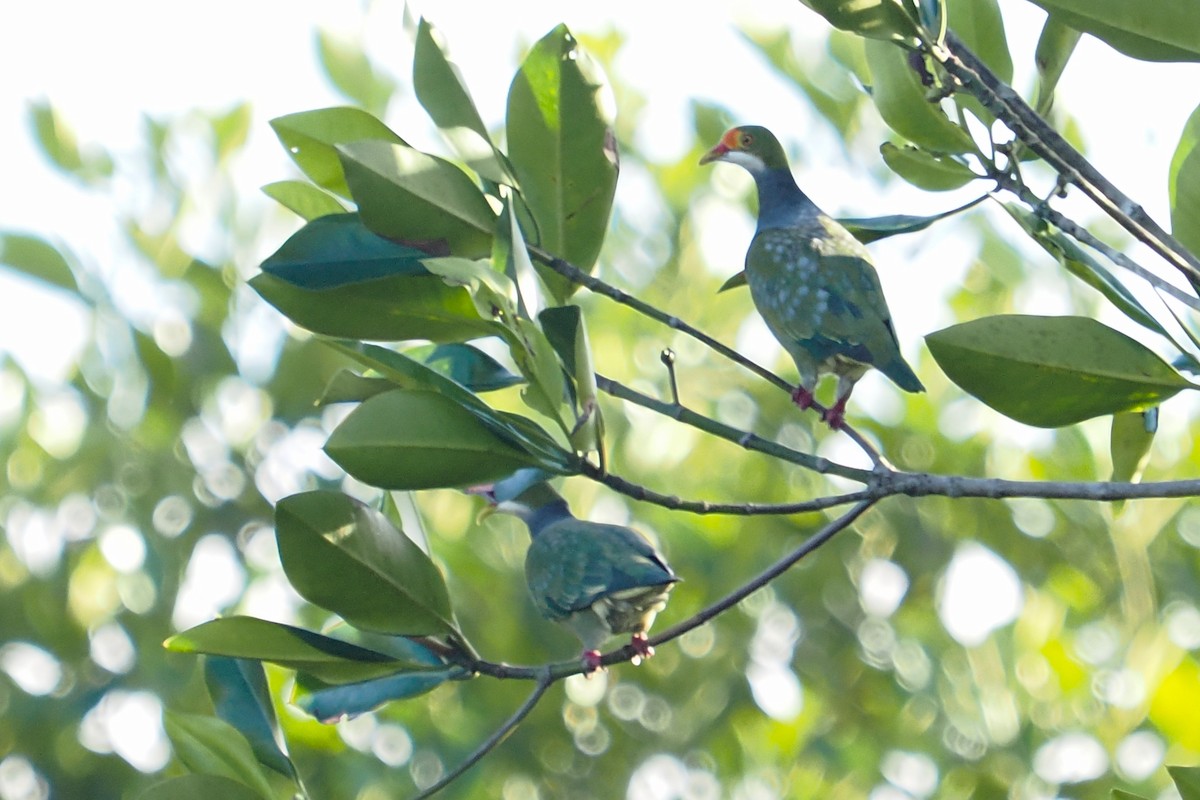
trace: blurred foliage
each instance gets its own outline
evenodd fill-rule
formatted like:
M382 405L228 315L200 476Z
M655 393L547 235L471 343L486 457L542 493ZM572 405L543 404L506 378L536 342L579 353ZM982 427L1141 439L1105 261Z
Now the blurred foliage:
M775 583L634 669L625 664L597 680L556 686L511 738L458 782L448 796L467 798L652 798L663 784L696 797L863 797L885 784L916 798L1098 798L1117 786L1149 798L1171 785L1165 765L1198 760L1200 513L1185 500L1133 501L1120 510L1092 503L894 498ZM338 417L314 407L328 380L351 360L284 325L245 287L249 252L268 252L280 241L281 219L234 191L231 175L248 126L265 124L243 107L147 120L144 151L115 157L79 141L51 105L31 108L31 122L50 162L113 201L128 261L164 300L155 314L132 314L117 295L110 266L12 231L0 239L0 264L74 296L87 311L91 334L73 377L63 386L36 385L11 360L0 365L0 529L0 791L15 797L128 798L153 785L152 796L239 796L226 778L184 777L185 752L167 764L159 711L168 706L177 725L214 714L199 658L162 650L163 639L219 613L254 613L322 631L331 619L285 586L271 531L272 503L301 490L339 489L372 502L380 495L345 476L317 451ZM301 692L289 671L269 666L266 675L292 759L313 798L406 797L463 759L522 701L530 687L515 681L455 682L333 727L313 721L289 702ZM720 109L696 102L694 146L672 163L649 160L633 138L644 99L617 78L619 148L625 173L647 175L635 208L618 204L599 261L599 274L725 341L736 341L752 306L745 292L716 293L735 265L705 263L696 241L697 207L718 194L694 162L724 126ZM1112 472L1105 420L1031 435L966 399L923 357L917 367L928 394L893 398L905 423L862 415L854 420L901 469L1025 479L1103 479ZM424 530L433 559L443 567L460 627L483 656L519 664L564 659L576 651L571 636L537 617L520 574L527 533L513 520L475 524L475 502L456 492L436 490L397 498L408 532ZM674 349L681 393L691 408L811 452L832 438L809 414L796 414L785 394L752 379L687 338L584 292L595 369L661 398L671 391L658 353ZM827 480L717 441L639 408L601 397L611 469L631 480L685 497L778 503L829 493ZM690 516L625 499L578 477L565 483L576 514L636 519L684 578L658 625L665 628L734 588L817 529L824 519ZM1020 310L1019 295L1055 263L1037 261L989 216L973 215L948 224L977 244L978 258L945 303L958 321ZM978 642L955 639L942 606L950 563L980 553L1019 577L1020 615ZM832 54L803 65L782 33L766 44L794 88L851 140L880 130L859 125L871 101L817 76L838 70ZM381 114L396 86L352 44L321 37L321 59L349 100ZM1147 477L1193 476L1199 466L1193 430L1177 422L1150 452ZM218 258L193 256L183 231L198 222L223 234ZM196 723L190 760L205 758L221 736ZM108 185L114 177L139 181L155 213ZM518 386L494 394L500 408L521 408ZM610 69L620 41L590 49ZM1072 289L1071 303L1088 315L1095 299ZM839 33L830 40L839 63L850 60Z

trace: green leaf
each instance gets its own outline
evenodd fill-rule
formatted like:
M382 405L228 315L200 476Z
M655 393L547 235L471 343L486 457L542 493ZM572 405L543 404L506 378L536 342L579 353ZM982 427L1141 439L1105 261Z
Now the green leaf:
M925 90L918 75L908 63L906 51L888 42L869 40L865 42L865 51L872 78L872 97L881 116L893 131L919 147L934 153L960 154L973 151L973 143L969 135L947 117L938 104L927 101Z
M498 390L521 383L524 379L510 371L488 354L468 344L444 344L429 348L423 348L407 353L423 361L426 365L473 392L484 392Z
M376 140L338 146L338 150L352 194L365 224L377 234L399 242L447 249L451 254L472 258L489 255L496 215L480 190L467 174L450 162L406 146Z
M611 91L598 64L580 48L568 29L561 24L534 45L511 84L508 96L506 125L509 155L525 199L536 221L541 238L537 244L586 271L594 267L607 231L618 171L618 158L612 130L614 107ZM564 302L578 288L557 274L542 275L556 301Z
M258 800L260 795L242 783L220 775L198 774L189 774L169 779L155 784L136 796L138 800L211 800L216 797L225 800Z
M1007 85L1012 83L1013 65L1006 38L1002 14L997 0L945 0L948 25L976 56ZM995 118L975 97L966 92L956 92L953 100L969 109L977 118L989 123Z
M1117 50L1133 58L1151 61L1200 61L1200 7L1192 0L1140 0L1135 5L1123 0L1029 0L1071 27L1099 38Z
M360 681L390 674L400 669L428 668L427 663L402 659L289 625L243 616L230 616L209 621L170 638L163 644L173 652L192 653L268 662L316 676L327 683L335 684Z
M596 401L597 387L586 328L580 307L575 306L562 306L545 309L539 316L539 322L547 339L554 349L566 370L572 376L576 413L576 420L571 432L572 443L577 451L599 450L602 445L601 434L603 429L599 407Z
M45 101L36 101L29 104L29 112L36 140L42 152L55 167L86 182L95 182L112 176L114 167L112 159L106 152L94 147L85 148L80 145L74 132L55 108Z
M423 389L441 394L468 411L495 436L519 449L535 455L540 461L541 467L557 474L574 474L578 470L572 455L563 450L547 433L530 420L516 415L496 411L471 392L443 375L408 356L373 345L351 342L331 341L331 346L365 366L378 372L402 388Z
M1158 410L1157 407L1143 411L1123 412L1113 415L1110 437L1110 450L1113 467L1111 480L1118 481L1138 482L1144 469L1157 428Z
M283 746L283 739L279 729L262 665L256 661L221 657L210 657L205 660L205 680L218 717L232 725L246 737L259 763L289 778L296 779L297 773Z
M338 614L352 625L370 631L399 635L431 635L458 634L443 576L426 554L380 513L343 494L329 491L312 491L286 497L276 505L275 516L277 542L284 571L297 592L311 602Z
M309 183L295 180L286 180L271 183L261 187L264 193L305 220L312 220L325 215L346 213L346 208L336 197Z
M917 19L905 7L901 0L801 0L802 3L822 16L833 26L871 39L894 40L909 39L915 35L917 30Z
M6 266L45 283L74 292L78 292L78 284L66 259L59 250L42 239L31 235L16 233L0 233L0 264Z
M735 288L747 286L747 277L744 270L735 274L729 278L722 284L717 293L721 293Z
M342 144L370 140L399 144L404 144L403 140L376 117L358 108L346 107L331 107L281 116L270 121L270 125L296 165L317 185L340 196L350 197L350 190L335 146Z
M1167 766L1167 770L1180 794L1181 800L1200 800L1200 767Z
M475 171L487 179L512 186L515 180L505 158L495 147L457 67L449 57L443 37L425 18L421 18L417 29L413 68L413 87L418 100L435 123L443 132L460 157Z
M318 401L318 405L349 402L361 402L370 397L396 388L396 384L386 378L361 375L346 368L337 371L327 384Z
M507 276L494 270L490 261L451 257L425 258L422 265L430 272L439 276L450 285L463 287L472 298L479 316L489 320L497 316L504 319L514 316L516 297L516 288ZM497 331L502 329L501 323L497 323Z
M913 233L926 229L936 222L967 210L987 199L988 195L981 196L949 210L928 216L902 215L891 215L867 218L839 218L838 222L862 243L869 243L895 235ZM735 278L731 278L727 283L732 283Z
M913 185L928 191L946 191L959 188L980 177L973 172L965 163L951 156L934 155L924 150L908 145L900 147L885 141L880 147L881 156L891 170Z
M1035 91L1035 108L1039 115L1046 117L1052 109L1054 92L1064 70L1081 36L1081 32L1064 23L1057 14L1049 14L1044 24L1035 51L1035 65L1038 73Z
M258 796L272 800L273 791L246 738L231 725L217 718L203 715L187 714L166 710L163 714L164 727L177 757L192 772L223 776L251 788Z
M1037 243L1058 260L1072 274L1103 294L1112 304L1133 321L1166 338L1181 352L1186 351L1137 299L1127 287L1072 239L1060 231L1049 226L1029 211L1016 204L1004 203L1003 206Z
M320 63L333 86L342 94L370 112L382 115L396 87L392 78L376 69L364 53L361 44L340 39L325 31L319 31L317 35L318 55Z
M263 272L248 282L264 299L301 326L325 335L385 341L424 339L435 341L459 341L495 333L499 326L489 317L481 318L470 294L463 287L450 285L425 267L426 252L387 240L369 231L355 213L317 217L292 236L262 264Z
M1119 789L1113 789L1111 795L1111 800L1147 800L1147 798Z
M1097 416L1151 407L1192 385L1147 348L1123 334L1089 318L998 315L959 324L928 335L925 339L934 358L953 382L994 409L1018 421L1038 427L1060 427Z
M250 132L253 119L253 113L250 103L241 102L234 105L229 111L211 116L209 120L212 129L214 153L219 163L224 161L244 147Z
M408 699L429 692L448 680L465 677L466 673L462 667L451 667L442 669L409 672L364 682L324 689L299 695L295 702L303 710L322 722L332 723L368 712L390 701Z
M566 378L553 347L539 327L530 320L518 317L513 322L506 337L513 359L527 382L521 393L522 398L529 406L559 423L565 429L569 428L563 423L562 408L565 400Z
M1200 148L1196 148L1200 140L1200 106L1192 112L1186 123L1170 163L1168 175L1168 190L1172 230L1172 234L1193 253L1200 253Z
M369 398L350 414L331 434L325 447L326 453L347 472L367 484L387 489L406 490L466 486L494 481L524 466L544 466L542 460L495 434L469 410L443 394L424 390L399 389Z

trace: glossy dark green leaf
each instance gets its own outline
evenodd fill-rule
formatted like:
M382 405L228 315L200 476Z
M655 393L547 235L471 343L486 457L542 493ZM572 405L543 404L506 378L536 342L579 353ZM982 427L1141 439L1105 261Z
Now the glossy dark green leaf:
M269 122L287 152L299 168L317 185L340 196L349 197L350 191L336 147L342 144L370 140L403 145L403 140L382 122L370 113L354 107L331 107L281 116Z
M0 233L0 264L43 282L73 292L78 292L78 286L73 272L64 256L59 250L42 239L28 234L12 233Z
M1035 51L1035 64L1037 71L1037 79L1034 102L1037 112L1044 117L1049 114L1053 106L1054 92L1065 68L1081 36L1081 32L1068 25L1056 14L1049 14L1044 24Z
M350 474L367 484L387 489L406 490L468 486L493 481L523 466L542 466L542 460L494 433L469 410L445 395L426 390L400 389L370 397L354 410L331 434L324 449L333 460Z
M838 222L863 243L869 243L895 235L913 233L926 229L936 222L950 217L974 207L989 196L982 195L960 206L937 214L926 216L904 215L891 215L867 218L839 218Z
M1135 5L1123 0L1029 0L1068 25L1102 40L1117 50L1133 58L1151 61L1200 61L1200 6L1190 0L1140 0Z
M495 147L457 67L449 57L443 36L423 17L417 27L413 68L413 87L418 100L445 135L463 161L482 176L498 183L513 184L515 180L504 156Z
M880 147L881 156L890 169L905 180L919 188L929 191L947 191L959 188L980 177L973 172L968 165L950 155L934 155L924 150L908 145L897 146L889 142L884 142Z
M525 199L537 222L541 246L586 271L594 266L607 232L619 164L612 127L615 108L611 91L598 64L582 50L568 29L560 24L532 47L510 87L506 115L508 151ZM542 274L552 294L561 303L578 288L555 274Z
M395 81L386 73L376 68L365 54L361 43L340 38L325 31L318 31L317 36L318 59L332 85L343 95L372 113L382 115L386 109L389 101L396 89Z
M261 796L243 783L220 775L200 774L190 774L164 780L151 786L137 796L137 800L212 800L216 798L223 800L260 800Z
M310 183L294 180L286 180L271 183L261 187L264 193L305 220L312 220L329 214L344 214L347 209L335 196Z
M1197 146L1200 141L1200 106L1190 116L1185 125L1171 161L1168 174L1168 189L1172 234L1193 253L1200 253L1200 150Z
M286 497L276 505L275 516L277 541L283 569L296 591L311 602L338 614L350 624L365 630L397 635L438 635L456 633L457 629L446 586L439 570L422 550L378 512L339 492L312 491Z
M470 258L489 255L496 215L477 185L460 169L450 162L407 146L378 141L366 141L337 147L351 192L365 224L374 232L390 239Z
M392 701L412 698L432 690L448 680L463 676L465 672L460 666L435 670L408 672L364 682L329 688L299 695L295 701L301 709L322 722L333 723L370 711Z
M1180 794L1181 800L1200 800L1200 767L1168 766L1167 770Z
M295 767L286 753L272 703L266 677L260 662L249 660L215 656L204 659L205 680L218 717L229 723L245 736L260 763L293 780L297 777Z
M308 223L262 264L263 272L249 282L262 297L299 325L325 335L387 341L426 339L434 341L459 341L494 333L498 326L489 318L481 318L470 294L460 286L450 285L423 265L427 253L377 236L366 228L356 214L323 216Z
M926 90L917 74L909 64L906 51L888 42L869 40L865 42L865 51L872 78L872 98L881 116L893 131L919 147L934 153L960 154L972 151L973 145L967 133L948 118L939 105L926 100Z
M916 33L918 20L901 0L800 0L807 6L822 16L834 27L873 39L892 40L911 39Z
M468 344L451 343L410 351L408 354L423 361L426 365L473 392L484 392L498 390L521 383L525 379L514 374L488 354Z
M1089 318L998 315L959 324L928 335L925 339L934 358L952 381L990 407L1018 421L1040 427L1061 427L1096 416L1143 409L1156 405L1185 388L1195 388L1149 349L1123 334Z
M191 772L222 776L240 783L252 789L257 796L271 800L273 791L246 738L230 724L218 718L204 715L188 714L165 710L163 714L163 725L177 757Z
M164 644L169 650L267 662L315 675L325 682L334 684L361 681L392 673L399 669L423 668L429 665L422 662L408 661L293 626L242 616L230 616L209 621L170 638Z
M440 393L471 414L495 436L516 448L535 455L541 461L540 466L558 474L573 474L576 470L573 457L565 451L544 431L529 419L496 411L464 387L411 357L375 345L336 341L329 344L364 366L376 371L402 388L421 389Z

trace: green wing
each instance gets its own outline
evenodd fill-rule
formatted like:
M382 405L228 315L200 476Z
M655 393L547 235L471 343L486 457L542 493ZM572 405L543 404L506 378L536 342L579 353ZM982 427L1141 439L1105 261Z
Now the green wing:
M526 577L535 603L542 615L552 620L563 620L575 612L590 607L598 598L627 589L661 585L674 582L677 578L661 557L645 539L628 528L571 519L550 526L533 539L526 557Z

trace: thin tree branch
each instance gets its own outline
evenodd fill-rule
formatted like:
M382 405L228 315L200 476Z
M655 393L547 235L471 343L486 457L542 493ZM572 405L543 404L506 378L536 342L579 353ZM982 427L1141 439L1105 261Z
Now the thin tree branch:
M1140 483L1105 481L1085 482L1063 481L1024 481L994 478L982 478L924 473L891 472L877 474L872 488L884 495L903 495L911 497L942 496L953 499L964 498L1031 498L1073 500L1114 501L1141 499L1160 499L1200 497L1200 479L1193 479Z
M931 54L964 88L1007 125L1025 146L1042 158L1068 182L1078 188L1119 224L1186 276L1193 287L1200 286L1200 261L1152 219L1141 206L1120 191L1099 172L1010 87L1002 81L951 31L946 31L945 46L932 46Z
M423 800L432 796L458 778L499 745L533 709L550 686L557 680L552 674L550 668L542 668L534 688L530 695L505 723L483 742L469 757L434 784L413 797L413 800Z
M596 293L609 298L667 326L690 336L724 357L738 364L791 395L793 388L787 381L731 348L677 317L669 315L653 306L585 272L569 262L533 245L527 245L527 249L532 256L564 277ZM879 451L849 424L843 424L840 430L850 437L867 455L876 466L888 466ZM827 408L815 402L809 407L823 416Z
M806 468L818 473L835 475L867 484L874 473L870 471L846 466L824 458L793 449L702 415L677 403L670 403L650 397L598 373L596 377L598 388L615 397L637 404L717 437L734 443L748 450L757 451Z

